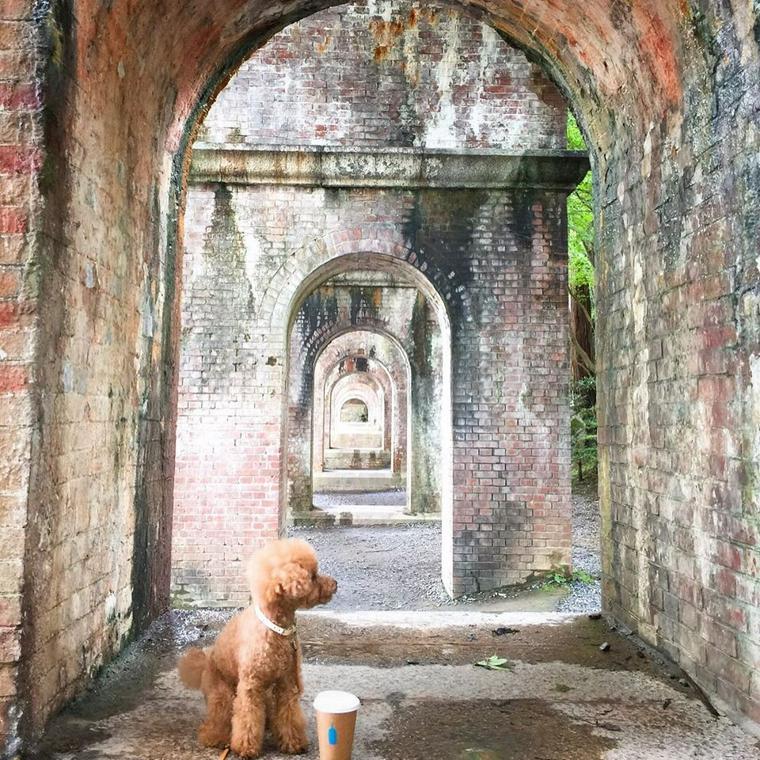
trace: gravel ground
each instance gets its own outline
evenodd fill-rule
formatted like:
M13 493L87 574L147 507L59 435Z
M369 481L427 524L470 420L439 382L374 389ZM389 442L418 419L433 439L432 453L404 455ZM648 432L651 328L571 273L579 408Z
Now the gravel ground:
M369 505L406 507L406 489L394 489L374 492L313 492L313 505L318 508L323 509L340 506Z
M601 573L600 544L600 517L596 481L575 486L573 497L573 549L572 553L574 572L584 571L594 578L594 582L586 583L576 580L571 581L569 585L570 593L558 602L557 611L583 613L596 612L601 609L601 584L599 580Z
M290 535L306 539L316 548L320 561L320 570L339 578L339 592L327 607L337 610L419 609L439 606L448 600L439 579L441 560L441 533L439 523L402 525L393 527L291 528Z
M290 535L304 538L314 546L319 556L322 570L341 579L339 592L328 607L335 610L424 609L454 605L458 607L487 607L502 601L513 605L524 595L527 603L533 604L541 583L526 588L490 591L453 601L448 598L439 579L441 556L441 538L440 523L401 525L392 527L290 528ZM601 604L599 541L599 515L595 484L585 484L573 494L573 563L576 571L582 570L595 578L590 584L575 579L566 585L567 595L558 595L554 608L558 611L584 613L599 612ZM357 494L330 494L331 503L357 504ZM390 499L404 492L382 492ZM379 494L365 494L373 498Z

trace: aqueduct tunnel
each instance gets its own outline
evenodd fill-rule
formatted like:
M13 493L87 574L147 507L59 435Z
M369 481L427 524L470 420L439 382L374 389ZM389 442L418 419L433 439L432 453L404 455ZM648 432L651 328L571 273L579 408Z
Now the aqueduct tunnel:
M243 0L136 2L80 6L19 0L0 4L0 97L2 200L0 215L0 434L2 445L0 504L0 733L9 754L41 730L50 715L83 690L101 665L168 606L171 583L171 530L182 329L179 295L183 271L203 249L203 238L185 224L200 194L209 193L211 213L262 187L256 167L217 159L191 164L191 150L206 111L239 65L280 30L331 5L320 0L264 3ZM756 5L748 0L650 0L569 2L565 0L482 0L446 6L492 28L541 68L572 106L587 137L594 174L598 232L597 343L604 612L679 663L719 708L756 731L760 721L758 545L760 430L760 298L757 249L760 197L760 24ZM427 214L414 239L384 218L350 225L358 234L324 233L293 244L307 262L297 279L255 268L251 293L230 293L230 310L271 292L280 333L266 331L263 347L276 363L259 365L262 387L273 389L272 426L258 443L272 486L260 498L261 516L242 539L246 547L277 533L282 516L284 382L292 307L346 268L330 269L332 259L373 253L423 272L415 285L448 305L479 280L459 281L457 268L440 265L432 241L445 224L448 238L456 237L455 222L434 199L451 188L428 187L417 170L411 193ZM490 217L485 221L495 239L511 238L551 266L552 192L539 187L517 208L530 242ZM474 576L503 580L511 568L503 555L491 568L483 556L466 552L453 485L450 580L463 591ZM492 323L470 324L469 343L491 340L496 357L507 326L497 298L486 299ZM373 28L372 54L382 61L405 31L390 19ZM312 188L324 181L327 161L306 162ZM477 368L500 386L499 360ZM451 319L451 352L457 351L460 320ZM231 244L228 265L235 266L234 233L221 231ZM484 255L481 285L495 278ZM338 166L345 182L358 180L350 166ZM349 88L355 61L347 57L344 81ZM274 131L269 159L284 151ZM432 158L421 149L413 158L432 169ZM423 111L420 128L441 122ZM520 188L536 179L530 171L520 175ZM473 370L466 380L476 386L484 376ZM472 148L458 138L445 150ZM452 463L457 464L457 437L452 435ZM209 192L197 182L229 186ZM294 175L279 157L284 180Z

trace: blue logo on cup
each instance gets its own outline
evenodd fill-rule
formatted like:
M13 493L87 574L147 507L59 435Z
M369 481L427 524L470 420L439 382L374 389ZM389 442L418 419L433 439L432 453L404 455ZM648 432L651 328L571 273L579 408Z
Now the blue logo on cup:
M338 734L337 730L334 725L331 725L328 731L328 741L331 746L337 745L338 741Z

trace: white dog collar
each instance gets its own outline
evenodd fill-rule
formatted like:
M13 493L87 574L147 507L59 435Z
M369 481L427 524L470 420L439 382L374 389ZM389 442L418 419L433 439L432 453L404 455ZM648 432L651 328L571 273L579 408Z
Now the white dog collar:
M296 631L296 627L295 623L287 628L283 628L275 623L266 616L259 607L257 603L254 602L254 609L257 619L268 629L282 636L292 636Z

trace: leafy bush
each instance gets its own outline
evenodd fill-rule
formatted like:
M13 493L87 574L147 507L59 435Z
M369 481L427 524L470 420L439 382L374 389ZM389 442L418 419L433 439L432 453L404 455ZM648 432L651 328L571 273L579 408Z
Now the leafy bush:
M597 469L597 438L595 360L593 350L593 336L595 324L595 265L593 199L593 183L590 171L568 198L568 216L569 290L575 308L571 310L571 336L575 379L571 386L571 451L574 479L581 481L588 477L594 477ZM568 113L567 130L567 147L572 150L586 150L586 145L578 125L572 113Z
M568 240L569 262L569 286L572 294L585 291L592 295L592 316L594 311L593 296L595 284L594 257L594 231L593 184L592 174L590 170L568 198ZM572 150L585 151L586 145L573 114L569 111L567 125L567 147Z

